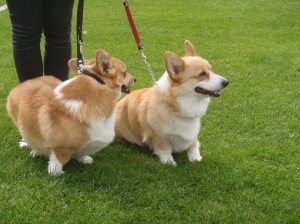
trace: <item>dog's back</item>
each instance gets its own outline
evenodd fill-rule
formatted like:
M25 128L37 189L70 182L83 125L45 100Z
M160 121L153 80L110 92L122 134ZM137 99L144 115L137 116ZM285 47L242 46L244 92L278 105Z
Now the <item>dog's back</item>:
M53 89L63 82L51 76L43 76L38 78L24 82L19 85L12 90L9 95L7 99L7 110L9 115L19 130L22 137L26 140L29 145L38 150L37 153L43 155L47 155L49 154L45 148L47 144L45 144L45 139L43 134L42 127L46 127L52 122L53 118L50 118L46 112L51 108L55 110L55 104L57 104L54 99Z
M17 127L22 126L18 121L18 117L19 118L23 116L18 116L20 112L27 114L27 110L30 113L32 107L39 108L43 102L43 98L48 97L56 86L58 86L61 82L60 80L52 76L43 76L33 80L29 80L19 85L12 90L9 95L7 99L7 103L6 107L9 115L12 119ZM22 119L21 123L22 122L26 119ZM21 112L20 110L21 107Z
M144 88L146 89L141 89L134 91L130 94L117 103L116 110L116 124L115 128L117 139L124 140L140 145L138 146L142 146L146 143L143 142L144 135L143 137L145 121L146 120L145 116L147 116L147 106L150 103L151 99L147 97L153 90L152 88Z

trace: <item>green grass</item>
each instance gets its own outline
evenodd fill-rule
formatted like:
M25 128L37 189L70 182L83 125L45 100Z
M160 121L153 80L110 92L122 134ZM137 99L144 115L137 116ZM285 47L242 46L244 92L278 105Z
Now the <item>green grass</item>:
M212 100L207 113L202 121L202 128L200 136L203 161L195 164L189 163L185 153L174 155L179 167L162 166L156 157L146 150L142 150L129 144L125 145L115 142L94 157L95 162L91 165L81 165L72 161L65 168L66 173L59 177L50 177L47 173L47 160L40 158L30 158L28 151L20 150L17 144L18 132L7 115L5 108L6 98L9 92L18 82L14 67L12 55L10 23L7 10L0 13L0 119L1 123L0 136L1 141L0 162L0 223L7 223L275 223L299 223L300 205L299 177L300 151L299 121L300 95L300 47L299 43L300 29L300 4L299 0L281 1L262 0L244 1L231 0L201 1L170 1L130 0L131 9L147 56L158 79L164 70L163 53L168 50L183 56L183 44L185 39L189 39L204 58L208 59L214 67L215 72L228 78L231 82L221 98ZM91 0L85 2L84 29L88 32L84 37L83 51L85 58L93 57L96 48L102 48L126 63L129 71L139 80L134 89L152 86L152 81L136 47L121 1L101 1ZM73 54L75 58L76 47L74 26L73 39Z

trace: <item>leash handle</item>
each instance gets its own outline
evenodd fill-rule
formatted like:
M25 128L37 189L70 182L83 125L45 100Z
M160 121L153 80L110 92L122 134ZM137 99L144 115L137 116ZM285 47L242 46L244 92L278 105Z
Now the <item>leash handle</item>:
M137 45L138 49L141 50L143 49L143 45L142 44L137 30L131 13L129 5L128 0L124 0L122 1L125 8L129 23L133 34Z
M84 64L84 59L82 53L82 44L83 40L82 35L82 30L83 16L83 12L84 0L80 0L78 1L77 16L77 27L76 31L77 41L77 63L78 69L77 73L80 74L81 72L82 67Z

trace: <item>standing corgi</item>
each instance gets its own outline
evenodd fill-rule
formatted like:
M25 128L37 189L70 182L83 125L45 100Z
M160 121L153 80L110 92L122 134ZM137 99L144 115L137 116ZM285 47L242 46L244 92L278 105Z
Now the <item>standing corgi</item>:
M63 167L70 159L74 159L85 164L93 163L93 159L89 156L104 148L113 141L115 134L114 128L115 120L114 106L122 93L126 94L130 92L129 88L133 85L134 79L126 70L125 64L119 60L111 56L103 50L97 50L95 59L86 61L82 71L85 73L63 82L51 76L44 76L30 80L20 84L11 91L8 97L7 104L7 110L9 115L19 130L22 137L32 149L32 154L42 155L49 157L48 173L51 175L59 175L63 173ZM77 61L73 59L69 61L69 67L73 72L77 73Z
M214 73L211 66L208 61L197 55L196 51L191 42L185 41L185 56L181 58L170 52L165 52L165 59L166 71L157 83L151 88L140 89L131 93L118 102L116 108L116 124L115 128L117 138L131 142L141 146L145 146L151 148L163 164L168 164L177 165L171 153L187 150L187 154L190 161L200 161L202 158L200 154L200 143L198 140L198 135L200 128L200 119L206 112L211 97L219 97L221 94L221 90L229 84L226 79Z

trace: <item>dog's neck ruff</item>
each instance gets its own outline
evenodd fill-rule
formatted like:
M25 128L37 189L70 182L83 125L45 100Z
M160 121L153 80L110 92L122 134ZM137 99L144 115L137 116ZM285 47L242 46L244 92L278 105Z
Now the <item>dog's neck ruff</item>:
M154 85L155 89L160 92L163 92L168 90L170 86L170 84L169 77L167 72L166 71L156 83L156 85Z
M210 102L210 98L209 97L205 97L201 99L199 99L199 96L195 96L189 95L191 96L182 96L177 98L176 100L180 109L180 116L188 118L200 118L205 115L207 109Z
M88 76L96 80L99 84L104 85L105 85L105 82L100 78L96 75L84 69L82 69L81 68L80 73Z

